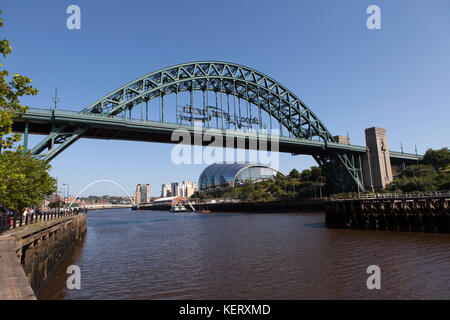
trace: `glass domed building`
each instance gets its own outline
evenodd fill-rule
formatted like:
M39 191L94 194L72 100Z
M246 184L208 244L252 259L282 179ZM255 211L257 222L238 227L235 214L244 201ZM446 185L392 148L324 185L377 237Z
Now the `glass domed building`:
M280 171L274 169L268 166L260 164L246 162L248 163L234 163L230 164L226 163L219 163L213 164L204 169L199 178L199 187L200 191L209 191L219 189L224 189L237 186L242 185L248 180L255 182L274 178L279 173L283 175Z

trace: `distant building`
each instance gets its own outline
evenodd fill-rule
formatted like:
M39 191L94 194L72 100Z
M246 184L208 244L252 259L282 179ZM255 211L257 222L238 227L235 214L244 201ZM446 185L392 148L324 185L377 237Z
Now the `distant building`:
M182 189L182 193L181 196L183 196L187 198L194 194L195 191L198 191L198 183L196 182L187 181L183 181L181 189Z
M150 201L150 185L148 184L138 184L134 193L134 201L136 204L145 203L149 203Z
M165 198L168 197L184 197L188 198L189 197L197 191L199 190L198 187L198 182L184 181L180 184L179 182L173 182L170 184L162 184L161 193L161 197Z
M204 169L199 178L199 183L200 191L207 191L230 188L245 184L248 180L253 183L267 179L272 179L279 173L283 175L282 173L268 166L260 164L246 162L248 163L234 163L230 164L226 163L219 163L213 164Z
M163 198L172 196L171 195L171 185L169 184L162 184L161 197Z
M172 197L176 197L181 196L182 191L180 186L178 182L174 182L172 183L171 184L171 195Z

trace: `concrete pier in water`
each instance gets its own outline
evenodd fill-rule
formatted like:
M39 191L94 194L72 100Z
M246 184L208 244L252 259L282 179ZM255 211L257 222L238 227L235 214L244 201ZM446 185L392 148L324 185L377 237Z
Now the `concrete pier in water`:
M325 205L326 219L326 226L333 228L342 228L372 230L428 232L443 233L450 233L450 195L430 195L407 197L364 199L350 200L333 200L327 201Z

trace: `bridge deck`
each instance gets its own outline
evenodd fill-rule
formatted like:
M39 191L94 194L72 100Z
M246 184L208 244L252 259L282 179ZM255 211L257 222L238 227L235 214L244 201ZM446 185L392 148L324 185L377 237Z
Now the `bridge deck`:
M25 121L29 122L29 134L37 134L48 135L52 130L53 125L65 125L68 133L72 132L81 127L90 128L80 137L85 138L124 140L169 143L177 144L178 140L173 142L171 138L174 130L182 128L189 132L193 143L198 144L193 137L194 133L227 137L241 138L245 140L245 148L249 149L256 145L254 140L258 140L258 136L253 133L243 131L199 128L189 126L150 121L143 121L135 119L124 119L120 117L110 117L102 115L84 114L72 111L40 109L32 108L19 119L16 119L13 124L13 131L21 133L25 132ZM335 151L344 151L362 154L366 152L366 147L313 140L304 140L296 138L267 136L268 148L271 148L271 139L278 138L279 151L296 154L306 154L310 155L325 154ZM390 151L391 162L415 162L421 159L421 156L416 155ZM211 140L201 139L201 145L209 145ZM237 148L242 147L236 144Z

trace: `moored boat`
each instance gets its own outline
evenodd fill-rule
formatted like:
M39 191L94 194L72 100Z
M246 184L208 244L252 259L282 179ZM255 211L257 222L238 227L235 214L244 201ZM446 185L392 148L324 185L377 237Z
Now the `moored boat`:
M169 212L175 213L178 212L185 212L189 210L183 205L178 203L177 203L175 204L170 208Z

